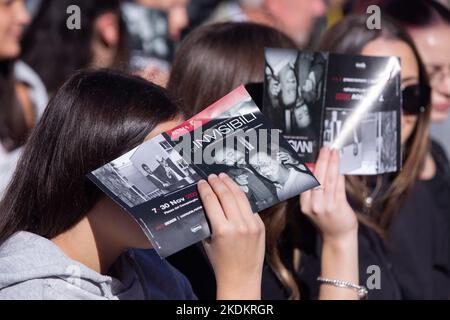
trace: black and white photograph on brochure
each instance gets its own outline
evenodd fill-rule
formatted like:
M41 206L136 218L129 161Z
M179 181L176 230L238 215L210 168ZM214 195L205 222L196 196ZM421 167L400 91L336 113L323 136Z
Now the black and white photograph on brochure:
M154 186L154 192L155 196L164 195L182 189L187 186L201 179L187 164L180 154L174 150L171 144L167 141L163 135L159 135L153 139L148 141L139 147L130 159L133 166L139 170L144 177L148 180L149 184Z
M321 101L326 73L326 69L327 57L326 53L316 52L298 52L294 50L284 49L266 49L266 77L268 85L268 96L274 109L278 109L281 113L282 121L281 129L285 135L308 135L309 131L315 132L320 126L322 111L322 106Z
M265 76L265 96L264 111L277 128L281 130L284 136L299 154L310 154L304 157L305 162L312 162L317 155L321 139L320 135L323 113L323 98L327 68L328 54L320 52L300 52L290 49L279 49L267 48L265 52L266 59Z
M276 124L303 162L313 169L320 149L324 145L339 149L341 153L341 173L351 175L373 175L401 170L400 125L401 95L400 62L398 56L382 57L325 53L327 52L305 52L288 49L266 49L264 112L270 120Z
M278 130L274 129L264 116L243 87L235 90L235 99L231 93L222 103L230 106L207 120L200 115L195 117L203 120L203 129L202 148L198 149L194 148L196 153L203 152L212 157L212 164L204 163L197 164L198 168L207 176L211 174L227 173L240 187L246 194L255 212L259 212L279 202L292 198L305 191L318 186L318 182L287 141L280 135ZM277 132L277 138L271 134ZM242 90L242 98L238 93ZM220 134L220 132L227 132L227 134ZM213 107L210 112L214 114Z
M167 194L184 188L198 181L200 178L196 173L172 147L164 137L160 135L113 161L100 168L93 172L94 176L102 182L109 190L129 207L134 207L148 201Z
M341 171L348 175L360 175L362 174L375 175L381 172L391 172L396 170L397 161L396 157L397 139L397 133L395 129L397 125L397 114L393 111L369 113L365 114L358 123L353 122L350 110L327 110L324 122L323 140L325 146L336 148L340 150L341 158Z
M138 148L133 150L103 166L92 172L92 173L98 181L124 205L131 208L141 204L151 199L152 194L156 189L151 190L147 186L148 184L144 176L140 171L135 168L130 160L130 158Z

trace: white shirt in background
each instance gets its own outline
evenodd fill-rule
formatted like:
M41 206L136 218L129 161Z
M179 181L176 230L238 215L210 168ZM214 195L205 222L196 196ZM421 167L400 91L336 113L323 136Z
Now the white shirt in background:
M15 80L26 85L28 88L28 93L35 110L36 119L40 119L48 102L48 97L46 89L39 77L28 65L21 61L16 61L14 68L14 76ZM3 198L5 190L11 179L22 151L22 147L11 152L7 152L3 145L0 142L0 199Z

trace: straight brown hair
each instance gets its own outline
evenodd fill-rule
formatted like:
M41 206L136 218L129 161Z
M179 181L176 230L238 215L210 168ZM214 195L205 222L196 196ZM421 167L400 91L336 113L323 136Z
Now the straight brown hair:
M284 34L270 27L251 23L221 23L198 28L188 35L177 51L167 87L171 93L180 98L182 104L186 110L188 115L194 115L242 84L264 82L264 47L271 47L294 48L295 44Z

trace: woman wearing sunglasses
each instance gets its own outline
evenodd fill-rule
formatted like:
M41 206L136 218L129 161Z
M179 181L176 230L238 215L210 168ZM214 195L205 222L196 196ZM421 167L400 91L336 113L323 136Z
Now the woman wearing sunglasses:
M400 56L402 65L403 111L401 117L401 138L403 158L403 169L395 174L372 177L347 177L347 194L353 207L357 212L360 223L359 234L359 257L361 278L368 281L369 298L390 299L447 299L450 295L450 250L448 238L449 231L448 220L445 216L446 209L439 206L433 193L432 183L443 183L443 177L437 173L433 159L428 159L427 155L429 151L430 92L425 67L411 38L401 27L388 20L384 20L382 30L369 30L366 25L366 16L350 16L343 20L326 33L322 42L322 50L339 53L356 54L375 56Z

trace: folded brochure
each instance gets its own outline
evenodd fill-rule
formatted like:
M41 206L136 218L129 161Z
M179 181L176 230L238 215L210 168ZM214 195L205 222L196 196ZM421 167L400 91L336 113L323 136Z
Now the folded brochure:
M334 147L341 151L341 173L349 175L371 175L399 171L401 167L400 128L402 95L401 90L400 59L396 57L376 57L325 53L327 52L302 52L290 49L267 48L265 52L266 61L264 95L264 113L276 128L280 129L284 136L297 152L300 158L312 168L322 145Z
M254 212L260 212L278 203L294 197L305 191L320 185L307 167L301 162L297 154L264 117L244 87L241 86L202 112L170 131L161 134L115 160L92 172L88 176L98 187L128 211L139 224L161 257L166 257L209 237L211 232L197 189L197 182L213 174L226 173L237 183L247 196Z

